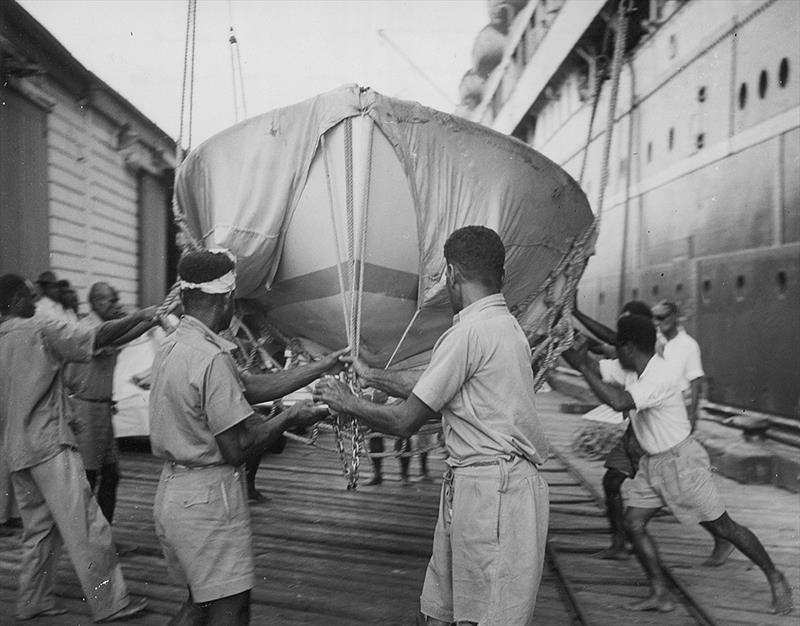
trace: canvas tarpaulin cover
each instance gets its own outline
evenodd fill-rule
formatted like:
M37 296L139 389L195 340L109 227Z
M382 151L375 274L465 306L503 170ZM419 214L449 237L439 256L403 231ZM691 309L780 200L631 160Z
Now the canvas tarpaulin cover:
M361 351L374 365L385 365L397 349L393 362L420 362L452 319L443 283L443 245L450 232L469 224L486 225L499 233L507 250L505 296L510 307L522 306L566 256L594 219L586 199L576 182L557 165L519 141L457 117L351 85L250 119L219 133L192 151L180 167L176 185L177 204L193 237L206 246L224 246L237 254L237 296L253 303L273 325L290 336L302 336L331 349L349 344L355 295L361 303L358 334ZM533 318L524 314L520 316L524 328ZM356 281L363 260L363 283Z

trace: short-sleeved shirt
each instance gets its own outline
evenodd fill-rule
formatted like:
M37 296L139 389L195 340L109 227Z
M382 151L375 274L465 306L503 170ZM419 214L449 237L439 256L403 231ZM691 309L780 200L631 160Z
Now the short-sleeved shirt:
M681 387L685 392L690 386L691 381L704 376L704 371L702 366L700 349L698 343L682 329L678 330L676 336L662 343L661 354L665 361L674 366L681 373Z
M114 369L119 348L103 348L95 352L91 361L84 363L75 363L68 365L66 372L66 381L70 392L84 400L111 401L112 396ZM82 325L95 329L103 324L103 320L93 311L80 321Z
M511 315L501 294L494 294L474 302L455 316L453 326L444 333L435 344L430 363L413 389L413 394L433 410L441 412L444 440L451 466L469 465L482 459L508 455L522 456L533 463L542 464L548 456L548 443L540 423L534 401L534 385L528 342L516 319Z
M216 436L239 423L253 413L253 409L245 399L241 382L231 352L235 346L212 331L196 318L184 315L174 333L167 338L154 359L150 400L150 436L152 451L156 457L192 467L226 464L216 442Z
M86 361L92 357L96 330L76 323L45 317L22 318L12 317L0 324L0 431L4 456L11 471L18 471L46 461L58 454L64 446L75 446L75 440L68 423L69 417L63 389L62 368L66 361Z
M601 360L599 364L601 376L605 382L622 385L631 396L637 411L630 413L632 427L641 447L649 454L656 454L667 450L680 443L689 436L691 429L683 399L679 373L659 355L653 355L640 377L635 371L622 369L618 360Z

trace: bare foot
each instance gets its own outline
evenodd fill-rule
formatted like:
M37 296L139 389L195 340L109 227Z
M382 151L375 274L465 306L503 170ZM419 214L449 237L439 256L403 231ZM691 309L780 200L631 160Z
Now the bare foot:
M772 598L772 607L773 613L784 615L789 614L793 609L793 604L791 588L787 582L782 572L777 572L770 580Z
M734 548L733 544L726 540L719 540L715 545L711 554L702 564L702 566L709 567L718 567L725 563L732 552L733 552Z
M625 609L632 611L656 611L665 613L675 610L675 605L666 594L662 595L654 594L643 600L626 605Z
M595 556L596 558L608 560L628 560L629 556L630 556L625 547L618 547L612 546L599 552Z

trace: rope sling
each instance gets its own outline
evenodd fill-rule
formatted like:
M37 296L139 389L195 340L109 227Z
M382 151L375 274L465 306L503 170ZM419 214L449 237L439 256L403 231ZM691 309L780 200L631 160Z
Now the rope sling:
M521 321L532 304L541 298L546 312L526 331L531 347L531 364L534 371L534 389L538 391L564 351L572 345L575 332L571 314L578 283L593 249L602 218L603 203L608 179L610 150L627 29L628 0L621 0L618 7L611 75L611 86L602 162L601 181L594 221L576 240L568 252L540 286L512 308L512 313ZM360 227L356 238L353 154L353 118L343 120L345 180L345 252L341 248L338 234L340 228L325 134L320 139L330 216L337 258L337 273L343 315L351 356L358 357L360 344L372 153L373 124L369 124L366 145L366 179L361 200ZM368 439L385 435L366 432L354 416L336 414L316 424L309 438L289 431L283 433L287 438L338 454L349 491L357 488L361 455L371 458L416 456L442 448L440 424L425 424L418 434L432 436L434 443L410 450L405 440L397 451L378 453L369 451L365 443ZM265 348L266 343L275 342L288 346L286 368L314 359L298 341L286 336L262 318L257 334L243 321L244 315L238 306L228 337L239 346L238 365L244 370L266 372L283 369ZM196 0L188 2L179 134L176 149L176 177L184 155L190 149L194 82L196 15ZM203 245L192 233L173 191L172 210L183 252L202 249ZM157 313L162 317L175 307L181 290L176 281ZM422 310L417 308L385 366L390 367ZM601 90L598 76L581 174L582 180L592 132L592 126ZM350 370L338 375L355 393L365 395L357 388L354 372ZM327 447L319 442L321 431L333 432L336 448ZM274 403L270 416L279 410L279 403ZM187 149L183 150L184 129L186 129Z

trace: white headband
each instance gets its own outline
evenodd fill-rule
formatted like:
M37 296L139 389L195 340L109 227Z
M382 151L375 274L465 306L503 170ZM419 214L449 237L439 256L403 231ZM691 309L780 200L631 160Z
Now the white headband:
M181 290L193 289L197 289L206 294L223 294L231 292L235 290L235 271L233 269L224 275L210 281L199 283L194 283L183 280L179 281ZM207 251L216 254L226 254L235 264L236 258L229 250L222 248L212 248Z
M194 283L182 280L180 282L180 290L197 289L206 294L224 294L234 291L235 287L235 274L232 270L224 275L213 280L201 283Z

